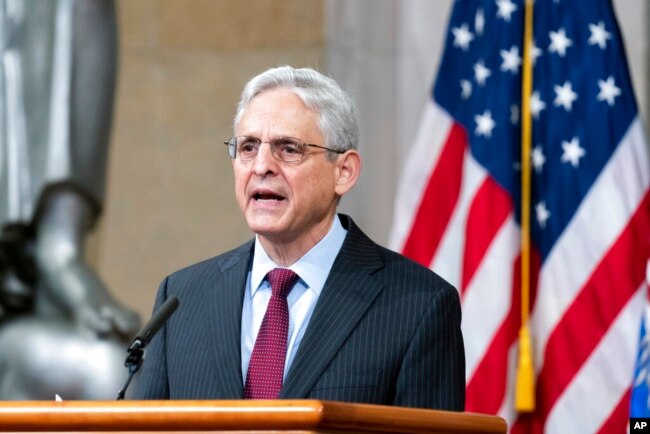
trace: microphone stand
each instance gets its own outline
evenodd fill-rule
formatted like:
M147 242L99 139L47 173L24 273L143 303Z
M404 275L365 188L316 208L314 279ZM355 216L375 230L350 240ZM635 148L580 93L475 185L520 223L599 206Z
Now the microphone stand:
M144 352L142 342L140 339L136 339L128 349L128 355L125 361L125 365L128 369L129 374L125 384L119 392L118 391L117 400L124 400L126 391L136 372L139 370L142 365Z
M140 368L143 362L144 348L151 340L156 333L177 308L179 304L178 298L174 296L170 296L160 307L138 333L135 337L131 345L127 350L128 354L125 364L129 371L129 375L123 388L118 393L117 400L124 400L126 390L130 383L134 375Z

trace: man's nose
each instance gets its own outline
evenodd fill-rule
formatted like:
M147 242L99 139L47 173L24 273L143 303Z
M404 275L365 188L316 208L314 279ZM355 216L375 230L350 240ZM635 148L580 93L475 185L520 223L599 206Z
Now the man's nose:
M256 157L253 161L253 169L256 174L261 176L265 175L269 173L275 173L277 166L277 161L273 155L271 145L264 142L260 144Z

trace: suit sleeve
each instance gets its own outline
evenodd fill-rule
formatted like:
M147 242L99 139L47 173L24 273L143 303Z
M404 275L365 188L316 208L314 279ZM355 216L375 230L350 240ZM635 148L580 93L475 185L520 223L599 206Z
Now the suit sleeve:
M146 348L142 366L138 375L135 380L134 391L130 399L141 400L154 400L169 399L169 389L167 371L166 348L166 325L163 326L154 337ZM160 285L157 294L153 311L155 312L159 307L167 298L167 289L168 277Z
M460 302L457 291L450 285L445 282L442 288L434 296L411 340L400 370L397 380L394 405L401 406L463 411L465 403L465 359L463 341L461 330L461 315Z

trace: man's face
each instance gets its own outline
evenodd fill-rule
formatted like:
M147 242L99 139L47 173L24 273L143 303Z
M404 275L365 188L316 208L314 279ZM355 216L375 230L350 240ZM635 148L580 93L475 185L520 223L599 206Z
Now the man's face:
M233 160L235 180L236 199L250 229L262 237L277 245L293 243L309 246L319 241L329 229L336 209L337 195L336 179L339 172L336 161L329 161L322 150L308 147L304 159L298 163L286 163L275 159L267 142L271 139L282 137L293 137L312 144L325 145L323 137L318 125L318 115L306 107L294 93L285 89L274 89L256 96L247 106L236 129L236 136L251 136L259 139L263 142L255 159L244 163L237 159Z

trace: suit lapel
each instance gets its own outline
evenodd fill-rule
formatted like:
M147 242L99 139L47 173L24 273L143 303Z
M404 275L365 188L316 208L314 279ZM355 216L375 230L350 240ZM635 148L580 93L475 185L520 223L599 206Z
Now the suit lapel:
M373 278L372 273L384 265L377 252L376 246L354 223L349 217L341 215L342 224L348 228L348 234L331 270L314 312L281 391L280 398L306 398L310 390L373 301L382 289L382 285Z
M217 399L228 399L241 398L243 393L243 382L241 370L241 325L242 305L249 266L253 248L253 243L249 241L219 263L220 271L211 286L210 297L210 313L211 329L213 346L212 351L216 356L217 364L215 372L218 382Z

